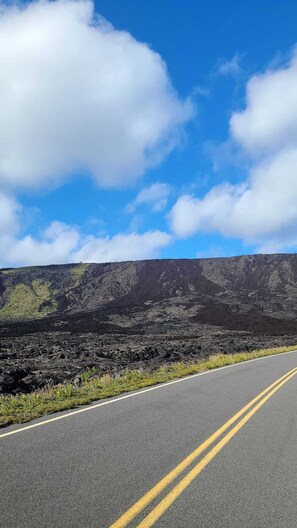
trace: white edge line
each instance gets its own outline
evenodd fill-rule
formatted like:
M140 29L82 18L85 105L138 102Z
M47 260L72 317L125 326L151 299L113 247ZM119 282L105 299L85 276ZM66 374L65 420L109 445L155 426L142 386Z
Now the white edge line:
M280 353L244 361L208 370L181 378L160 384L135 392L99 403L95 404L90 404L86 407L69 412L65 414L29 425L0 434L0 438L2 438L44 425L64 419L81 413L91 411L100 407L121 401L129 398L138 396L151 391L159 389L181 382L190 380L202 375L211 374L227 368L243 365L252 362L271 358L297 352L297 349L292 351Z

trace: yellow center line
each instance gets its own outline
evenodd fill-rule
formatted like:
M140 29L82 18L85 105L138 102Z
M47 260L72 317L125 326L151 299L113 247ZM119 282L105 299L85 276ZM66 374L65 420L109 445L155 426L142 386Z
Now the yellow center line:
M223 425L201 444L172 470L153 487L141 498L110 526L110 528L124 528L149 504L174 480L209 447L232 425L247 411L264 396L283 380L296 373L297 373L297 367L296 367L282 376L269 386L254 398L240 410Z
M151 528L155 523L181 494L193 481L209 463L238 432L262 406L286 383L294 376L297 374L296 370L291 374L278 385L267 395L247 414L212 448L210 452L206 454L203 458L165 497L145 518L136 528Z

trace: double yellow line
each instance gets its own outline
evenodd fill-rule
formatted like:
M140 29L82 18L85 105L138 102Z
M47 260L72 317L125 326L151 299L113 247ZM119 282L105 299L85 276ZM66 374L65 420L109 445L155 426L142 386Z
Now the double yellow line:
M209 463L223 448L250 419L281 387L297 374L297 366L278 379L254 398L216 431L162 479L110 526L110 528L125 528L138 515L162 492L190 465L225 432L237 421L236 425L227 432L219 441L171 490L146 516L137 526L137 528L151 528L155 523L165 512L170 506L201 472Z

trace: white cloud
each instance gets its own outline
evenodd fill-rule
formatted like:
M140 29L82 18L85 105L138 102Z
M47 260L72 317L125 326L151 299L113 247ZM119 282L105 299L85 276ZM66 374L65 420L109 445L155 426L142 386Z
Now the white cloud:
M295 52L289 65L252 77L247 86L247 107L243 112L233 114L230 122L231 132L236 141L249 153L253 161L246 181L236 185L226 184L213 187L205 196L199 199L191 195L183 195L177 200L170 213L171 226L176 235L180 237L191 236L197 232L215 232L243 240L247 244L257 245L259 251L277 251L297 245L297 62Z
M258 164L252 169L249 180L242 184L234 185L226 184L213 187L201 200L189 195L183 195L177 200L170 213L171 226L175 234L182 238L190 236L200 231L206 233L217 232L227 237L231 236L242 240L247 244L257 245L259 248L270 247L278 250L284 247L289 247L297 244L297 149L282 152L271 159Z
M59 0L54 2L42 1L10 7L0 6L0 183L4 188L23 187L35 187L59 181L71 173L82 171L89 173L103 186L121 186L134 180L148 168L161 161L178 143L182 125L193 116L194 110L190 100L181 101L172 87L165 63L148 45L137 42L129 33L115 29L105 21L94 15L92 1Z
M226 216L229 215L236 200L236 194L233 187L229 185L215 186L202 200L198 199L191 195L181 195L170 212L169 217L171 222L171 226L175 234L181 238L186 238L193 235L199 231L206 232L218 231L222 232L226 223Z
M171 192L171 185L164 183L155 183L150 186L144 187L137 195L134 201L127 205L127 212L134 212L137 207L144 204L148 204L152 206L152 210L156 213L165 209L167 205L169 196Z
M262 74L253 76L247 84L246 109L241 112L237 112L232 115L230 122L230 127L233 138L243 146L252 156L263 155L291 146L296 146L297 142L297 51L295 50L289 65L273 70L268 70Z
M231 75L229 76L236 78L241 74L242 70L242 68L240 64L242 58L242 54L236 53L232 58L231 60L221 60L217 69L217 73L220 75L225 76Z
M124 260L137 260L151 258L158 256L160 250L171 243L172 237L166 233L158 230L146 232L141 234L134 233L128 234L118 234L111 238L107 237L98 239L94 237L90 237L85 241L80 249L74 253L75 260L86 262L106 262Z
M80 236L77 230L73 227L57 222L53 222L41 235L40 239L36 239L29 235L20 239L5 235L0 237L1 257L1 266L41 265L45 264L70 262L69 258L72 252L77 246L80 240Z
M21 210L21 207L13 197L0 192L0 236L3 234L11 235L16 233L18 230L18 220L19 214Z
M172 239L169 234L159 231L149 231L142 234L133 233L129 234L118 234L112 237L98 237L81 235L77 228L58 222L54 222L37 238L29 236L20 239L6 234L0 236L0 267L30 265L42 265L54 263L83 262L102 262L143 259L158 256L160 250L171 243Z

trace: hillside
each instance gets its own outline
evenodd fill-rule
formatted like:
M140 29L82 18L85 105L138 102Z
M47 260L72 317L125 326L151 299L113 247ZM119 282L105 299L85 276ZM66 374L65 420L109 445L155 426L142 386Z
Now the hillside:
M122 263L62 265L0 270L0 392L27 391L50 382L54 383L73 378L88 367L95 367L98 372L115 371L128 365L134 367L145 366L154 367L162 362L204 356L217 351L233 351L297 342L297 255L285 255L258 255L227 258L184 260L154 260Z

